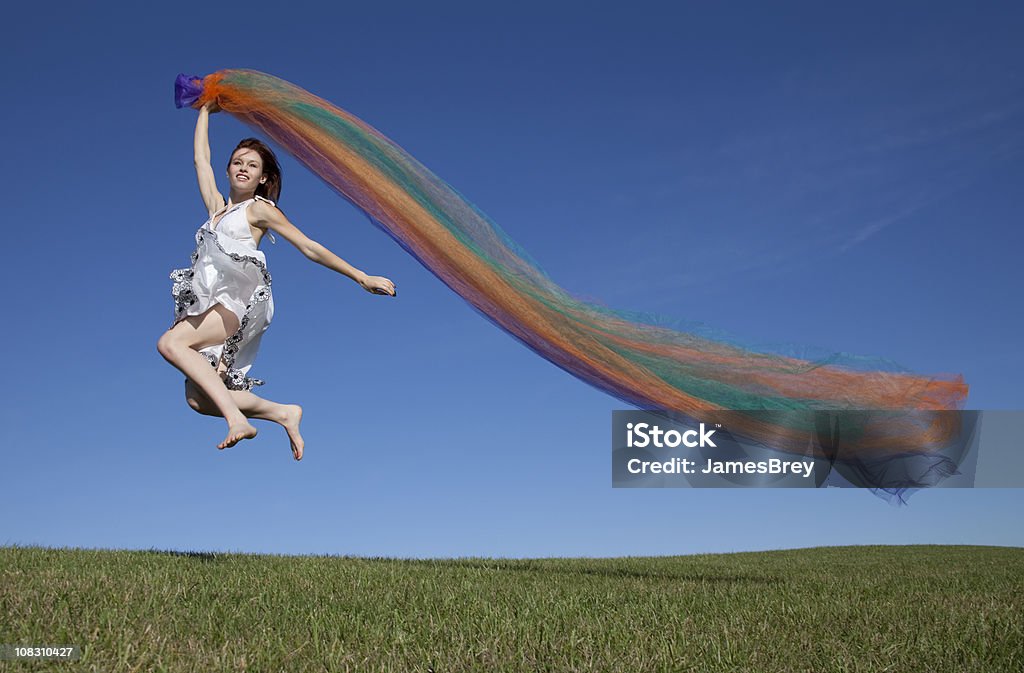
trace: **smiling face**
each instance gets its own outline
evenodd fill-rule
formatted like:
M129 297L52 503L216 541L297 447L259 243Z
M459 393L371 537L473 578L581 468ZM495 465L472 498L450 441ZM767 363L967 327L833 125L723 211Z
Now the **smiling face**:
M233 155L228 165L228 179L233 189L242 192L254 191L258 185L265 183L267 178L263 173L263 162L260 155L255 149L245 148L240 148Z

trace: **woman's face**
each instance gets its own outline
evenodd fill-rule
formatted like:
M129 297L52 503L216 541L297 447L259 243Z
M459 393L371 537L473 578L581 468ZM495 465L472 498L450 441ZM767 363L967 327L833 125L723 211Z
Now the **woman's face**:
M231 186L239 191L245 192L254 191L259 184L263 184L267 180L262 171L263 164L262 159L257 150L246 148L241 148L234 153L228 167L228 175Z

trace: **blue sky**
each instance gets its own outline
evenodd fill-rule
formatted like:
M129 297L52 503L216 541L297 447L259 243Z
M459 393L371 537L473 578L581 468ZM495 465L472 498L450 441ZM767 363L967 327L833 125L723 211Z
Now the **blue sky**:
M19 7L3 25L7 260L2 269L9 314L0 341L6 354L0 544L410 556L619 556L875 543L1024 544L1012 517L1024 506L1024 490L938 489L917 492L902 509L857 490L617 490L610 488L610 411L625 407L539 358L484 320L320 180L285 155L282 207L296 225L357 267L397 282L399 298L372 297L344 278L310 262L284 241L265 244L278 309L251 374L267 380L260 395L305 406L306 459L295 465L282 429L261 422L259 437L219 453L225 422L193 413L184 402L183 379L154 348L173 316L168 271L188 264L194 231L205 218L190 160L195 113L172 104L174 76L241 67L277 75L332 101L381 130L493 218L567 290L613 307L705 322L753 342L790 342L889 358L917 371L963 373L973 409L1024 409L1020 259L1024 141L1024 13L1008 4L732 3L727 7L640 3L600 9L592 3L440 4L306 5L229 5ZM233 145L252 132L224 114L210 123L217 176Z

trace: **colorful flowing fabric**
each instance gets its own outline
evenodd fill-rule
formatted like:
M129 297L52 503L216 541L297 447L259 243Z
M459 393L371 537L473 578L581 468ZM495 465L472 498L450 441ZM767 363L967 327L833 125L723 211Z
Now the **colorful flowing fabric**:
M779 411L778 417L760 414L735 417L729 428L734 434L775 449L803 455L830 450L806 415L783 412L862 410L961 410L969 390L960 375L919 375L884 360L837 353L811 354L810 350L791 347L754 348L698 323L674 329L652 317L612 309L578 299L553 282L501 228L456 191L383 134L346 111L286 81L253 70L223 70L204 77L180 75L175 87L177 107L199 107L212 100L224 111L267 135L330 185L481 314L547 360L589 384L639 409L664 411L676 417L699 419L716 410ZM901 455L935 455L941 475L955 473L955 465L942 465L941 449L958 435L954 414L888 415L862 419L858 427L844 433L841 459L878 462ZM910 479L897 484L885 483L877 468L863 485L895 491L934 484Z

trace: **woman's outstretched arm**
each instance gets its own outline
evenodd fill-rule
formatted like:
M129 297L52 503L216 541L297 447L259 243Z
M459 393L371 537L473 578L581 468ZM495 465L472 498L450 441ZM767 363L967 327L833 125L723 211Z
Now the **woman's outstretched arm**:
M208 136L209 113L216 112L218 108L207 103L199 110L194 137L194 160L201 196L210 216L221 210L225 203L223 197L217 189L215 178L211 163L211 154Z
M354 267L319 243L309 238L287 219L279 209L264 201L258 200L249 206L247 213L251 215L251 224L264 229L269 229L279 234L291 243L309 259L355 281L368 292L396 296L395 284L389 279L379 276L371 276Z

